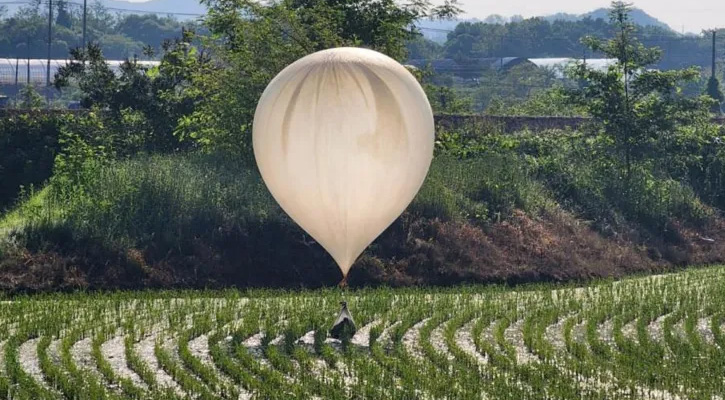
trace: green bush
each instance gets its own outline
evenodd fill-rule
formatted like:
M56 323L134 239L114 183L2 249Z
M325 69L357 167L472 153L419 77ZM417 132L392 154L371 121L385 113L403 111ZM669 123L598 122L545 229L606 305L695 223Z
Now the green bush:
M540 183L535 181L525 160L514 152L503 152L485 151L470 159L463 159L450 155L439 155L434 161L425 184L411 207L410 211L429 218L441 218L446 219L463 218L482 221L499 220L508 216L517 208L535 214L550 203L545 189Z
M424 189L419 197L425 216L460 216L489 219L508 215L514 208L533 213L547 206L552 198L563 207L607 230L616 229L626 222L634 223L655 231L665 230L671 222L679 221L695 226L702 226L713 214L712 206L722 207L725 158L723 146L703 142L699 135L682 133L676 140L684 150L680 153L670 150L670 156L659 160L633 164L629 172L611 153L605 138L580 132L551 131L536 134L525 132L514 135L491 134L475 136L448 132L441 136L438 143L440 155ZM451 157L463 159L448 166Z
M600 226L615 225L628 221L641 224L649 229L662 230L675 219L693 225L702 225L712 214L711 209L702 202L690 186L674 179L655 163L636 164L628 173L617 161L606 156L599 139L587 138L577 134L562 134L544 138L535 136L523 138L519 150L532 156L536 159L538 180L549 188L559 203L587 219L597 222Z
M247 226L263 226L271 217L284 224L290 223L266 189L256 169L229 155L192 153L166 156L141 156L125 161L103 161L90 156L80 163L69 163L75 156L64 155L62 173L56 175L40 201L42 212L36 207L20 208L13 215L14 220L25 220L28 225L47 228L61 223L77 237L88 237L103 241L108 247L123 248L146 245L152 242L172 247L198 237L208 237L214 233ZM549 202L543 187L533 179L525 161L517 154L498 154L493 152L474 159L460 159L446 155L435 158L429 177L408 211L416 215L430 218L453 219L467 219L483 221L505 218L516 208L535 213Z
M0 210L10 205L16 201L20 192L21 188L40 185L50 177L53 169L54 159L60 148L58 141L60 126L65 117L61 117L53 114L27 113L25 114L0 116Z
M61 208L64 222L77 234L102 240L109 246L140 246L152 241L169 246L175 246L194 237L205 236L240 225L263 224L265 219L282 215L264 186L256 170L245 166L228 156L218 155L189 154L191 155L141 156L131 160L102 163L91 159L86 161L75 175L75 179L54 179L49 198L50 208Z

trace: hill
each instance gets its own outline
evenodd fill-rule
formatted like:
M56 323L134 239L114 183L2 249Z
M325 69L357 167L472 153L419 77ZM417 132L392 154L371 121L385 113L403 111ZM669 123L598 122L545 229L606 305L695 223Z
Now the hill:
M725 263L725 221L678 182L638 174L627 198L595 160L581 156L585 143L574 146L578 133L525 133L505 138L508 148L500 147L494 132L478 153L462 160L453 149L436 156L423 189L408 209L360 258L349 275L351 287L374 286L448 285L464 283L529 283L619 277L629 274L658 273L688 265ZM256 169L227 154L179 154L146 156L82 170L83 193L75 190L73 181L58 179L0 219L0 289L13 292L85 289L271 287L322 287L336 284L342 277L332 258L283 213L265 187ZM722 201L702 189L702 198L722 208Z
M609 17L609 10L605 8L600 8L584 14L578 14L559 13L543 17L545 19L549 21L563 20L566 21L579 21L588 18L595 19L602 19L607 20ZM634 23L641 26L652 26L670 30L673 30L670 26L645 12L646 11L636 8L631 12L630 16Z
M509 17L498 15L491 15L482 20L476 19L430 20L422 20L417 25L422 31L424 37L435 42L442 43L446 42L448 31L453 31L459 23L466 22L483 22L489 24L502 24L520 21L524 18L518 15ZM609 11L605 8L600 8L587 13L581 14L557 13L552 15L539 17L550 22L559 21L580 21L589 18L594 20L601 19L608 20L609 16ZM633 9L630 15L636 25L650 27L656 27L672 31L672 28L668 25L640 9Z

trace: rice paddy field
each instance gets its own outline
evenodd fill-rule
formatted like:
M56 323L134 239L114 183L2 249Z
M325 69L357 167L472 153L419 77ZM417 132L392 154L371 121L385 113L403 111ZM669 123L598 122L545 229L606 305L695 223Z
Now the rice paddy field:
M339 290L289 292L267 291L176 292L123 292L107 294L81 294L12 298L0 304L0 398L22 399L472 399L721 399L725 394L725 267L708 267L674 274L597 283L587 287L542 286L513 288L482 286L440 289L373 289L343 292ZM350 340L332 340L326 333L336 317L343 296L357 320L358 331Z

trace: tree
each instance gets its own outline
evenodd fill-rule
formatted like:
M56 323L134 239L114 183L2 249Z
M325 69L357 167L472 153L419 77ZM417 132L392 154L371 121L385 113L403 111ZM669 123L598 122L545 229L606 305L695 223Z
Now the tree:
M629 16L631 5L618 1L612 3L610 22L617 32L610 41L586 36L583 41L591 50L617 60L616 64L604 71L596 71L581 63L570 71L573 77L583 83L581 88L567 90L567 100L573 105L581 107L600 123L602 141L609 144L624 166L625 181L629 181L634 163L655 157L657 147L678 133L681 127L691 124L703 117L710 103L703 97L689 97L682 94L681 85L699 78L699 70L692 68L683 70L661 71L648 68L660 59L661 53L659 49L646 47L635 38L635 27Z
M454 15L459 11L454 0L447 0L442 6L434 7L426 0L416 0L406 5L400 5L394 0L284 0L277 2L260 2L252 0L203 0L210 10L205 21L214 39L204 41L219 59L219 64L225 67L195 78L195 86L205 95L194 113L183 118L177 133L182 137L194 140L206 146L216 146L244 151L249 155L251 126L257 102L270 80L286 66L305 55L327 48L345 46L362 46L380 51L400 61L406 59L406 41L419 35L413 22L426 17L446 17Z
M552 21L541 18L530 18L524 19L512 17L509 22L498 21L484 22L460 22L448 36L445 46L445 58L464 59L505 56L533 58L558 57L581 58L586 49L579 40L584 36L611 38L616 32L616 28L606 19L585 18L580 20L556 20ZM654 46L666 43L667 52L662 54L662 59L658 61L657 67L661 69L673 69L698 65L704 67L710 66L711 42L698 35L681 35L669 29L655 26L638 26L637 35L645 46ZM717 50L719 54L725 52L725 41L720 41ZM602 57L601 54L588 53L586 57ZM725 36L725 29L719 32Z
M716 114L720 114L721 110L720 105L725 99L725 97L720 89L720 85L719 81L715 76L711 76L708 80L706 89L705 94L710 97L713 101L711 111Z
M71 28L72 24L72 16L67 7L68 7L65 0L58 0L57 7L57 11L56 24L67 28Z
M421 59L429 61L441 58L442 46L435 42L427 39L422 36L407 41L407 51L409 59Z
M37 109L41 108L45 106L45 100L32 85L24 85L18 93L18 97L16 103L16 108L27 109Z
M178 21L170 17L160 17L154 14L144 15L130 14L120 17L117 22L116 27L118 33L137 42L153 46L156 50L160 50L164 41L178 36L182 29L182 24Z
M190 44L193 32L184 30L181 38L165 42L163 46L164 51L159 67L150 69L141 65L134 59L125 61L121 66L121 75L114 74L108 65L99 46L91 42L86 49L75 49L71 51L71 61L68 65L61 67L55 78L55 88L62 89L76 83L82 92L81 105L85 108L94 108L106 110L106 114L114 125L120 126L132 122L140 132L129 132L128 137L132 134L138 135L133 145L143 150L164 152L178 150L181 146L174 132L180 118L193 112L195 105L203 94L191 86L192 75L205 75L204 70L211 66L211 59L208 53L200 52ZM183 145L188 147L194 143L189 142Z
M449 87L426 84L424 88L427 96L435 113L452 114L471 114L473 111L473 102L471 98L461 94Z

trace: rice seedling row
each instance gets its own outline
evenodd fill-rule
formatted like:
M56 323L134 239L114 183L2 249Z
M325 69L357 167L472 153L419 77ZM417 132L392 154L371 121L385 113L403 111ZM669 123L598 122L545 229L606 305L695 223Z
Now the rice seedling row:
M371 289L355 291L326 290L293 292L269 291L128 292L20 297L0 304L0 397L16 399L346 399L351 398L382 399L541 399L721 399L725 390L725 311L725 267L709 267L669 275L596 283L584 288L541 285L515 288L480 286L440 289ZM347 300L360 328L354 337L336 340L327 335L342 299Z

